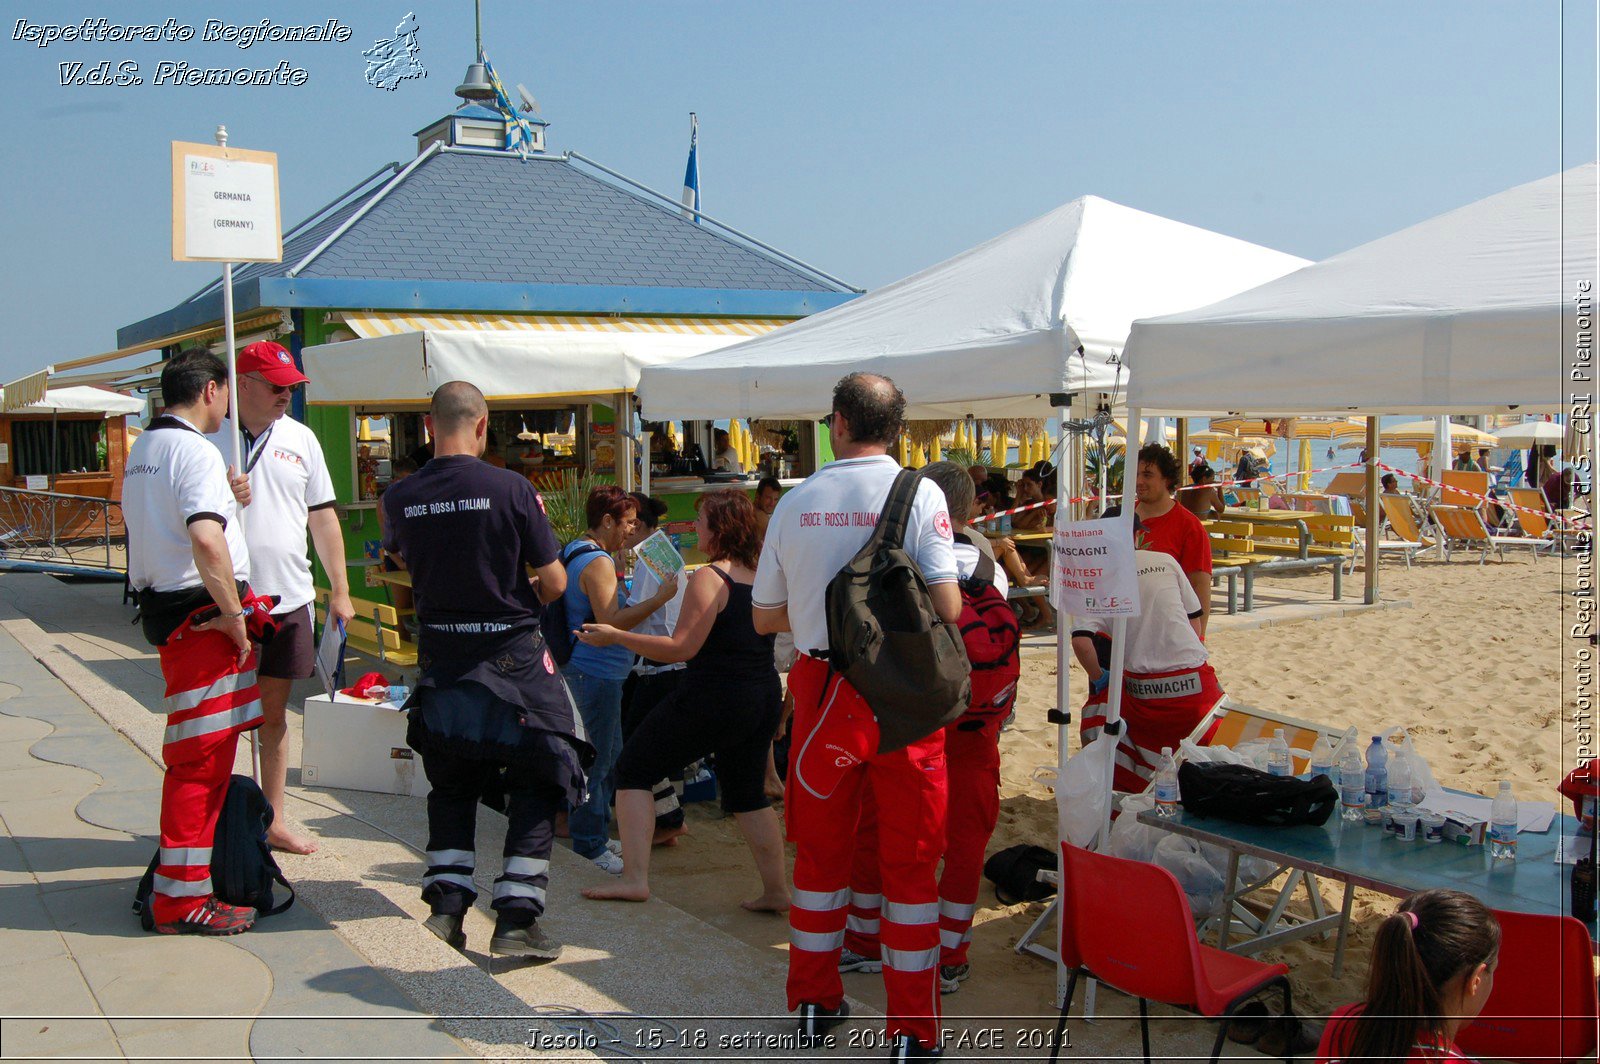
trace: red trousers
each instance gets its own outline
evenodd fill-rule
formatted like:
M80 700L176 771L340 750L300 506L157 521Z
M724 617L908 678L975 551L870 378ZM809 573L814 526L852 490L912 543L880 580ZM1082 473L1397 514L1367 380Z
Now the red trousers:
M1123 727L1115 757L1113 788L1119 792L1142 793L1157 772L1162 748L1169 747L1176 753L1182 740L1190 736L1206 715L1224 696L1211 665L1204 663L1196 668L1157 673L1125 673L1122 706ZM1080 736L1084 745L1098 738L1107 718L1108 692L1090 696L1081 709Z
M890 754L877 754L878 727L871 711L853 688L821 661L802 654L790 673L789 682L795 701L785 802L788 837L796 846L787 998L791 1011L808 1002L835 1009L844 997L838 964L844 938L857 831L867 787L875 796L880 832L877 853L883 892L880 933L889 1035L909 1034L931 1048L939 1042L939 912L936 867L943 848L947 790L943 731Z
M153 889L152 916L157 924L181 918L206 901L213 893L210 873L215 827L232 773L239 732L261 725L262 713L255 671L257 652L254 648L242 669L232 640L217 631L195 631L190 619L159 648L161 670L166 683L165 710L168 716L163 748L165 766L160 815L160 848Z
M944 729L948 785L948 800L943 867L938 881L940 950L941 966L965 965L981 881L985 852L997 822L1000 803L999 718L989 718L976 730L960 730L955 723ZM851 882L851 898L844 945L861 956L879 959L882 891L878 859L878 819L876 806L870 797L863 805Z

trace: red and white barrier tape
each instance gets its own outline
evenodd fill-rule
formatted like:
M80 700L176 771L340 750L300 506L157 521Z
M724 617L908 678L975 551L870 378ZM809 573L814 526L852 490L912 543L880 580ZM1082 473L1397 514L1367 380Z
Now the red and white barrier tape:
M1501 499L1476 493L1457 486L1448 485L1414 473L1408 473L1380 462L1375 464L1381 469L1397 476L1405 476L1413 480L1482 502L1489 502L1503 509L1538 515L1560 526L1582 529L1588 527L1586 523L1572 520L1545 510L1526 507Z

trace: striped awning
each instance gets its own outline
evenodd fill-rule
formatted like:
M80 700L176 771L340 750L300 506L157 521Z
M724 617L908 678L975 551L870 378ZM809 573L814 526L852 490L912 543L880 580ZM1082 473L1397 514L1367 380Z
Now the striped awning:
M400 311L345 311L340 315L349 328L363 339L415 332L470 331L586 333L728 336L756 337L764 335L787 323L780 319L751 319L664 317L618 317L599 315L515 315L467 313L429 314Z

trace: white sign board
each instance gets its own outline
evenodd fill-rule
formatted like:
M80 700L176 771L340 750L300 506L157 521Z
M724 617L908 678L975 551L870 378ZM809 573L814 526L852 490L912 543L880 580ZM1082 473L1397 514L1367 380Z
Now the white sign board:
M173 258L178 261L281 262L282 250L276 154L173 141Z
M49 490L49 477L46 475L27 475L25 478L25 490L34 491L45 491Z
M1140 610L1131 517L1082 521L1058 520L1054 530L1049 600L1057 610L1081 617L1136 616Z

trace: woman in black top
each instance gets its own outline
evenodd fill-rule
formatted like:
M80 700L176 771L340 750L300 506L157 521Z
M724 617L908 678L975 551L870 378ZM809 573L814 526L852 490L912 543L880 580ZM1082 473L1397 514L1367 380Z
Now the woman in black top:
M756 634L752 623L751 592L759 552L754 508L747 495L735 490L702 495L696 525L700 548L711 561L690 579L673 636L648 636L599 624L584 624L577 637L594 646L621 645L656 662L687 661L686 672L675 693L651 710L626 742L616 765L616 805L624 868L617 884L583 891L590 899L644 901L649 897L648 873L654 818L652 788L658 780L713 752L725 810L734 815L754 858L762 883L762 895L741 905L752 911L786 912L790 905L780 825L763 788L767 753L781 713L782 692L773 657L773 637Z

